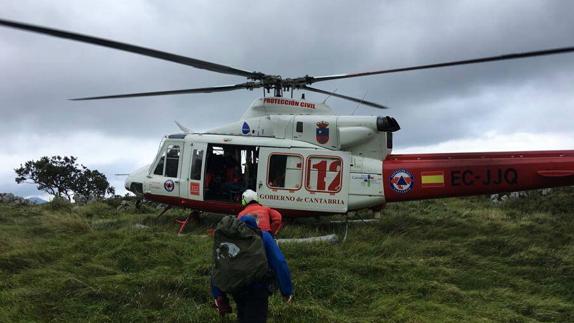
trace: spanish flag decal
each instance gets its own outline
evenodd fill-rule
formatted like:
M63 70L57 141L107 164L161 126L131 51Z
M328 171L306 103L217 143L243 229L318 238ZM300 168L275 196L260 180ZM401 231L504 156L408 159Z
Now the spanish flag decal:
M421 172L421 184L422 188L444 187L445 180L444 177L444 172L442 171L429 171L427 172Z

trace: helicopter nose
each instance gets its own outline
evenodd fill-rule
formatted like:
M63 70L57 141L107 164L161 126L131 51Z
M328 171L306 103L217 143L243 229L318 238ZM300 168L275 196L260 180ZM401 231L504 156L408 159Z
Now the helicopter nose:
M133 181L133 179L129 177L132 177L128 175L125 180L124 185L125 189L129 191L133 191L131 189L131 184Z
M126 190L127 190L137 195L143 194L143 184L139 182L131 181L126 180L125 186Z
M128 175L125 181L124 186L127 190L137 195L143 194L143 185L145 177L148 172L149 165L140 168L133 172Z

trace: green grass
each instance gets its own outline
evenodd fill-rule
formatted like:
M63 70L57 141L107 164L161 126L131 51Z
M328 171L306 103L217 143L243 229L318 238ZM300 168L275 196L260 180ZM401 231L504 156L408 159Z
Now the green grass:
M534 192L529 197L494 205L482 197L389 204L378 223L351 225L346 242L337 244L282 245L293 275L296 299L292 305L285 305L276 294L271 298L270 319L276 322L369 322L392 321L419 322L499 321L526 322L531 321L574 322L574 189L554 190L550 196L543 197ZM131 210L119 212L104 203L78 207L61 205L31 206L0 205L0 322L60 321L115 322L151 321L188 322L221 322L212 307L208 287L211 259L211 239L206 236L207 229L216 223L217 217L207 217L183 236L177 237L174 216L184 216L183 211L171 211L159 220L154 219L159 210L148 209L142 213ZM344 226L329 223L329 218L318 220L311 218L288 223L281 237L297 237L344 232ZM146 224L148 229L135 229L137 223Z

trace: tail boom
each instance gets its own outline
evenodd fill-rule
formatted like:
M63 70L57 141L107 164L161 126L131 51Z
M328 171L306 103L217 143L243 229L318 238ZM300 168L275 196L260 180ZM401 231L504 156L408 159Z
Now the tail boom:
M383 183L386 202L487 194L543 188L574 185L574 150L565 150L561 151L500 152L436 154L405 154L389 155L383 162Z

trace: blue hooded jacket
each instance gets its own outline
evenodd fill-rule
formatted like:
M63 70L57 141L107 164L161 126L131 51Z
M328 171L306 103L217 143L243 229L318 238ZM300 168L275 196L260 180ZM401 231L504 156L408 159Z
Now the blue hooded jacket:
M265 249L269 268L274 271L276 280L280 291L283 296L288 296L293 294L293 291L290 273L286 260L273 237L269 232L261 231L261 236ZM256 218L252 216L242 216L239 220L245 223L252 228L257 228ZM211 292L213 297L216 298L225 294L211 282ZM267 287L262 285L261 287L265 288ZM258 284L256 281L254 284Z

